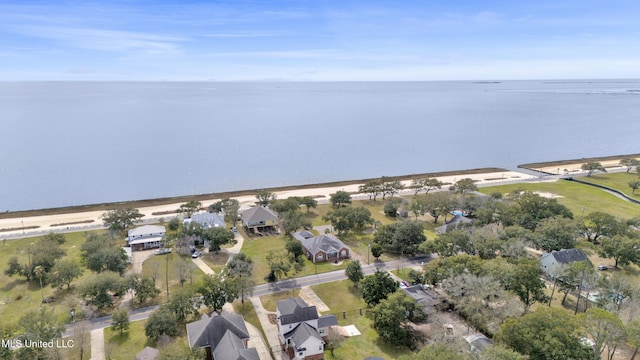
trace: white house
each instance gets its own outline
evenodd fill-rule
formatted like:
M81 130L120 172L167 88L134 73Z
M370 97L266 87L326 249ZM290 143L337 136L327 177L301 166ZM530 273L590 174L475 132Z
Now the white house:
M562 268L567 266L574 262L589 261L588 257L579 249L565 249L558 251L553 251L550 253L545 253L540 259L541 268L544 273L551 278L557 278L562 271Z
M162 240L166 233L166 228L161 225L146 225L137 227L128 231L127 244L134 250L144 250L158 248L162 246Z

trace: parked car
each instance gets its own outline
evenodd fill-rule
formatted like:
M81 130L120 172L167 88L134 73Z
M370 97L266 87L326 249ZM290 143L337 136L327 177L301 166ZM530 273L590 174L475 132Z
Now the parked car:
M232 227L232 231L235 233L236 232L238 232L237 227L233 226L235 227Z
M192 255L192 258L197 258L201 256L203 254L199 251L195 251Z
M170 248L162 248L155 251L155 253L156 255L160 255L167 254L172 252L172 249Z
M608 270L608 267L604 265L600 265L596 268L601 271Z

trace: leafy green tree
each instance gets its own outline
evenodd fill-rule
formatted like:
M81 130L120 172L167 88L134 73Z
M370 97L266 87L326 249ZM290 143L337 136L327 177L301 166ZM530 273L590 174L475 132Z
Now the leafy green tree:
M587 171L587 176L589 177L596 171L600 171L606 173L607 173L607 171L605 167L599 162L588 162L584 164L582 164L581 169L585 171Z
M635 194L635 192L639 187L640 189L640 180L636 179L629 182L628 185L632 190L632 194L636 195Z
M365 225L372 224L373 220L371 216L371 212L365 207L347 207L345 208L338 208L338 209L329 211L323 218L324 221L329 221L338 233L338 235L354 230L363 229Z
M464 178L455 182L455 183L451 188L451 190L455 193L459 194L464 198L465 194L466 194L473 191L477 191L477 187L474 180L470 178Z
M266 257L267 263L270 269L269 277L270 281L276 281L287 275L291 268L291 262L289 258L286 254L280 253L274 251L270 251Z
M289 234L294 232L300 228L310 228L311 224L309 220L304 217L303 214L297 211L289 211L284 213L280 213L280 219L279 223L281 228L285 234Z
M138 209L130 208L123 208L109 211L102 214L101 218L104 224L110 231L111 235L121 235L129 228L142 221L141 219L144 215L140 213Z
M397 193L404 189L404 184L396 178L383 176L380 180L382 191L383 196L382 198L384 201L386 194L392 197Z
M473 251L473 255L477 255L483 259L492 259L497 256L497 252L501 249L502 241L499 234L490 226L487 227L473 228L469 235L469 241Z
M176 336L179 334L177 320L174 314L167 307L163 306L151 314L145 325L145 336L156 342L161 335Z
M38 265L39 266L35 266L34 270L34 274L39 280L41 291L42 299L43 304L44 302L43 283L43 278L45 274L44 269L42 266Z
M377 244L372 244L371 247L370 252L371 250L371 254L377 261L382 254L383 254L384 250L384 249L381 245Z
M632 168L638 166L639 162L637 159L633 158L624 158L619 161L620 166L626 167L626 172L629 173Z
M240 252L231 259L226 265L227 270L230 274L235 275L251 276L252 271L254 266L254 263L250 256L243 252Z
M287 253L295 258L304 255L304 249L300 241L296 240L288 240L285 246Z
M204 241L209 241L209 250L213 252L217 252L221 249L221 245L231 243L234 239L234 234L232 231L222 227L212 227L204 230L202 237Z
M374 237L374 242L381 245L385 252L408 254L412 255L418 252L419 245L426 241L426 238L422 222L407 220L381 226L375 234Z
M431 191L437 189L441 189L443 183L436 178L425 177L425 178L414 179L413 182L414 195L418 195L419 192L423 191L428 194Z
M305 196L301 198L300 203L306 207L307 209L307 213L309 213L311 208L316 208L318 204L317 200L316 200L311 196Z
M60 245L64 244L66 241L65 235L60 233L58 233L50 232L50 233L44 236L43 238L44 240L54 242Z
M603 309L597 308L590 308L585 313L580 315L578 319L585 331L595 343L593 350L595 358L599 360L606 346L609 350L609 359L612 358L616 348L622 341L624 337L625 328L618 316Z
M188 289L172 292L170 299L167 305L167 309L173 314L178 322L183 323L190 318L197 317L199 314L198 309L200 304L198 299L192 291Z
M506 275L504 284L505 288L518 296L525 306L525 313L535 302L546 302L548 299L544 291L546 288L545 283L540 279L541 273L541 268L537 259L519 259L515 265L512 272Z
M537 236L536 245L539 248L549 252L556 250L567 249L571 249L575 247L576 239L578 232L578 228L575 222L571 219L561 217L559 218L547 218L540 221L537 226L535 232Z
M354 287L358 288L358 283L364 278L364 274L359 260L353 260L348 263L345 269L345 274L349 280L353 282Z
M401 198L395 198L393 197L388 200L387 201L385 205L383 210L386 216L395 217L399 216L398 215L398 211L403 203L405 201Z
M432 241L426 241L419 246L420 251L427 254L436 253L442 257L447 257L456 255L462 252L466 253L470 255L475 255L475 250L471 242L470 232L458 230L454 230L449 232L440 234Z
M543 307L539 307L536 311L519 317L514 317L506 320L494 337L495 342L503 344L516 351L526 356L531 360L545 360L552 359L581 360L593 359L593 354L580 343L580 335L577 331L579 324L576 319L562 309Z
M238 284L235 278L226 278L221 274L217 274L213 275L208 275L202 278L202 280L198 287L198 292L202 297L204 305L205 305L214 311L221 311L224 304L232 302L238 298Z
M174 217L168 222L168 226L171 231L176 231L179 229L180 225L180 220L178 217Z
M233 224L237 223L240 206L240 202L236 199L226 198L222 200L222 208L224 211L224 220L228 223Z
M358 191L360 193L369 195L369 200L376 201L377 197L382 194L383 188L382 183L378 180L370 180L364 184L359 186Z
M265 190L263 190L256 194L256 198L257 200L255 203L256 205L265 207L269 206L272 202L276 200L277 196L273 193L269 191Z
M397 290L398 284L387 272L384 272L377 269L375 273L371 275L365 276L361 283L361 290L364 301L370 306L372 305L376 305L390 294Z
M278 213L284 213L292 211L293 212L297 212L300 206L300 202L299 198L295 197L290 197L283 200L275 200L271 203L270 208Z
M597 244L600 237L611 237L624 232L624 225L620 222L611 214L599 211L595 211L590 213L584 217L579 229L581 234L589 241Z
M101 272L103 273L93 275L89 278L80 286L79 291L80 296L84 299L88 305L94 306L99 310L109 307L113 305L113 295L124 293L127 285L117 273L111 272Z
M81 254L86 262L87 268L94 272L111 271L123 274L128 264L128 259L124 251L115 240L108 237L95 234L90 234L81 247Z
M122 336L124 331L129 329L129 315L126 309L117 309L111 314L112 320L112 327L114 331L119 331Z
M450 213L456 206L456 201L453 197L451 193L445 192L435 192L437 193L428 194L424 197L423 204L425 211L433 217L435 223L437 223L440 216L445 216L446 221L446 215Z
M346 206L352 203L352 199L350 194L348 192L340 190L330 195L330 203L334 206L332 207L339 208L345 206Z
M569 209L563 205L558 203L556 199L546 198L530 192L526 192L519 195L516 202L519 206L519 210L517 216L518 223L523 227L529 230L535 230L539 222L547 218L556 217L563 217L573 219L573 215Z
M203 204L199 201L193 200L181 205L180 205L176 212L186 218L190 218L193 214L199 211Z
M640 240L636 238L631 238L625 235L616 235L612 238L606 237L601 241L601 245L598 252L600 256L607 258L613 258L615 261L615 265L616 269L619 265L627 265L633 262L635 263L640 262Z
M49 280L52 285L60 288L65 284L69 290L71 282L72 282L83 274L83 270L77 262L71 259L64 258L57 261L54 265L49 274Z
M155 283L151 277L143 276L139 274L132 274L127 278L128 288L132 290L135 294L138 304L143 304L148 300L154 298L160 294L160 290L156 288Z
M632 355L631 360L635 359L637 354L640 347L640 321L635 320L628 323L626 328L627 340L628 344L635 350Z
M421 306L412 298L407 295L403 292L397 292L389 295L387 299L381 299L380 303L376 305L373 311L373 328L377 331L380 338L387 343L395 345L400 345L413 346L415 339L412 328L408 324L409 321L420 321L424 319L424 313Z
M66 327L57 321L52 309L43 306L38 309L30 311L20 318L18 322L18 328L16 338L24 343L28 341L36 343L40 342L47 343L57 338L60 338ZM18 350L17 357L21 359L36 359L43 358L43 348L35 346L33 347L24 347Z

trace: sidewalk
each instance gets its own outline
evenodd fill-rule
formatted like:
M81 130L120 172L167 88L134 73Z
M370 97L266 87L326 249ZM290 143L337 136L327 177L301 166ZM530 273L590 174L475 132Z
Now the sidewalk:
M104 332L104 328L101 328L90 331L91 343L91 356L90 360L105 360Z
M271 324L268 318L267 312L264 308L259 297L258 296L254 296L249 298L253 305L266 337L270 348L274 350L275 354L274 355L276 359L283 360L289 360L288 356L285 352L281 351L280 345L278 337L278 332L277 325Z

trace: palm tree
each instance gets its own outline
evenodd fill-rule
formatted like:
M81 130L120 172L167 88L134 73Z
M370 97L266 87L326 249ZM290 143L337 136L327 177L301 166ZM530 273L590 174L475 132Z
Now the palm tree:
M42 301L44 302L43 283L42 279L44 275L44 268L41 266L39 265L34 268L34 274L39 278L41 290Z

